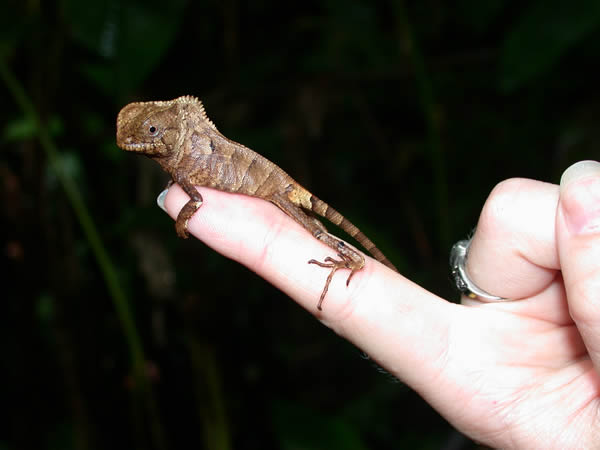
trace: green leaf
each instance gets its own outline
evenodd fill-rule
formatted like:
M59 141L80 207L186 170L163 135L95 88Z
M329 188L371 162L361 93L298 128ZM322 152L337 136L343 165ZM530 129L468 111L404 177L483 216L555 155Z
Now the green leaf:
M2 133L3 137L6 141L18 141L30 139L37 136L37 129L36 125L32 119L28 117L20 117L7 123L4 128Z
M59 186L59 181L55 170L60 170L62 174L80 182L84 172L79 151L71 149L64 149L61 153L56 161L57 165L51 169L48 167L47 184L51 189L55 189Z
M81 2L77 0L67 0L66 13L75 40L98 55L98 59L81 66L80 70L90 81L108 94L117 94L131 91L140 84L159 63L175 38L184 9L185 0L171 0L164 2L155 0L135 1L104 0L92 2Z
M7 141L18 141L30 139L37 137L38 133L36 124L32 118L23 116L7 122L2 132L2 137ZM62 134L64 130L63 121L57 116L52 116L47 123L47 129L51 136L58 136Z
M500 86L504 92L513 91L546 72L550 71L567 50L584 40L589 34L600 26L600 2L596 0L583 0L576 2L565 2L557 0L539 1L532 5L521 17L506 37L503 48L501 65Z

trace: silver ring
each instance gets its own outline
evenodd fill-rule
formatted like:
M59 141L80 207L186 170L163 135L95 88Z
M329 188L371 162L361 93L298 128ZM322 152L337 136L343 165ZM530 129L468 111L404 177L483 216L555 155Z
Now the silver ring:
M479 288L468 276L466 269L467 254L471 239L466 240L461 240L454 244L451 250L450 259L451 274L458 290L464 295L472 299L478 299L489 302L500 301L505 301L510 300L505 298L493 295Z

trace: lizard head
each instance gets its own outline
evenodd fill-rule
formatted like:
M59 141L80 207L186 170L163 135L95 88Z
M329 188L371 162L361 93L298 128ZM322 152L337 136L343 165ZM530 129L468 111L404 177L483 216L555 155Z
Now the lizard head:
M182 123L182 112L185 106L182 100L188 97L182 97L171 101L138 102L127 104L119 113L117 119L117 145L124 150L146 154L151 157L156 156L167 156L173 149L177 141Z

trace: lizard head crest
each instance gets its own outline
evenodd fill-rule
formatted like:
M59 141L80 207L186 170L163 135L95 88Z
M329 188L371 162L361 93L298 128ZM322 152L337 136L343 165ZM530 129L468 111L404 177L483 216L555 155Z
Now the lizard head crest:
M142 153L151 156L166 156L175 146L181 130L190 111L194 112L209 126L216 129L214 125L207 117L203 105L197 98L190 96L184 96L168 101L135 102L127 105L119 112L117 119L117 145L124 150Z

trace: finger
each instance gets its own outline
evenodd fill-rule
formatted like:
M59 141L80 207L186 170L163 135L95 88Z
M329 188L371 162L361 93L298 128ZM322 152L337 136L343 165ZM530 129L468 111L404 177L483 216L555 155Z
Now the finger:
M472 281L480 288L494 295L510 299L522 299L538 295L549 287L556 275L559 265L555 242L555 220L558 197L558 186L528 179L509 179L496 186L486 201L468 252L467 271Z
M189 222L189 232L220 253L245 265L276 286L318 317L326 325L353 342L393 373L412 386L419 387L439 373L439 359L446 350L447 331L460 307L442 300L384 266L369 258L364 269L355 274L350 285L346 287L345 276L334 276L321 313L316 306L328 272L320 267L306 263L311 259L323 260L334 253L331 249L312 237L309 233L275 206L263 200L241 195L226 193L207 188L200 188L204 201L202 206ZM165 199L165 205L169 215L175 219L178 213L189 198L178 185L172 185Z
M592 161L584 161L573 165L565 171L561 180L560 197L556 221L558 247L561 267L571 315L580 332L597 371L600 371L600 163Z
M307 262L312 259L320 261L335 255L334 251L313 237L309 232L274 205L264 200L243 195L227 193L208 188L200 188L204 201L197 213L190 220L188 226L189 232L223 255L241 263L257 273L290 296L311 312L316 313L316 306L330 270ZM370 280L368 284L383 283L380 279L395 273L370 258L366 258L366 266L353 277L350 285L346 286L346 278L340 270L332 279L323 307L331 315L343 314L342 309L352 308L353 300L363 289L368 289L363 280ZM172 185L164 201L168 213L175 219L178 213L189 198L178 185Z

